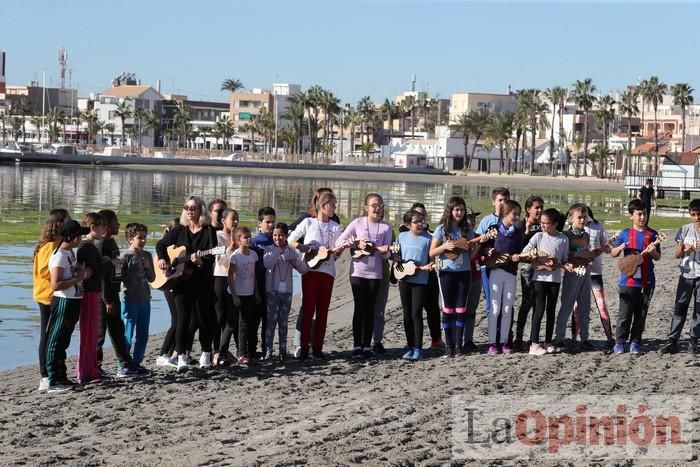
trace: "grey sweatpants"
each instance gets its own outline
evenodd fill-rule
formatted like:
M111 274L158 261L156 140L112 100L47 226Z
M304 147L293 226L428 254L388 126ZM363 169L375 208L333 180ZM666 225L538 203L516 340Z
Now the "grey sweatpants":
M568 323L571 317L575 305L577 305L577 323L582 341L589 340L589 330L591 299L591 286L590 273L588 270L584 276L580 276L575 273L565 271L561 288L561 307L557 316L555 334L555 341L563 341L567 330Z

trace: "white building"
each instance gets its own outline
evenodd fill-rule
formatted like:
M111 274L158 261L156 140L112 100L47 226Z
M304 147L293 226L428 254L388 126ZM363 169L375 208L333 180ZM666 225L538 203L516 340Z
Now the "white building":
M114 135L116 140L111 143L121 142L124 134L120 117L116 113L117 105L122 102L126 102L132 114L132 117L125 119L124 123L127 128L136 124L133 114L136 108L142 108L148 111L155 111L160 114L163 96L151 86L133 85L121 84L108 89L95 97L94 102L94 110L96 111L99 121L114 125ZM144 133L141 142L144 147L154 146L153 133L150 131ZM98 141L103 144L105 143L99 140L101 135L98 135Z

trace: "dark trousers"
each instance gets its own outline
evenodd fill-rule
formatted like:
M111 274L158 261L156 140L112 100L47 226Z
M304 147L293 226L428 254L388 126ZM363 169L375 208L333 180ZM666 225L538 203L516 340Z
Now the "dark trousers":
M256 324L257 322L255 297L253 295L249 296L239 296L240 304L239 336L238 341L239 356L254 356L257 344L257 331Z
M678 283L674 310L668 338L673 341L679 340L684 326L689 306L693 300L694 306L690 331L690 339L696 341L700 336L700 278L689 279L680 276Z
M47 332L51 309L50 304L45 304L39 303L40 319L40 337L38 353L39 351L39 359L40 373L42 378L49 377L46 368L46 352Z
M50 306L51 311L47 328L46 357L46 362L47 376L52 384L67 380L67 370L65 362L66 356L66 351L70 344L72 334L79 318L81 299L69 299L61 297L53 297Z
M354 347L359 347L370 348L374 322L374 313L379 287L382 279L370 279L354 277L350 277L350 282L354 300L354 310L352 323L353 327L353 335Z
M214 283L216 302L215 309L217 318L213 338L213 347L222 355L228 352L230 344L231 338L233 336L237 349L239 344L238 336L239 328L239 310L234 306L232 297L228 290L228 282L227 277L219 276L214 276Z
M434 270L429 273L427 287L425 291L424 306L426 313L427 322L431 338L433 341L437 341L441 339L440 307L439 304L439 287L437 274Z
M424 284L414 284L403 281L399 281L399 290L403 311L403 319L406 338L408 346L422 349L423 343L423 320L422 311L427 294L428 286Z
M649 304L654 292L654 288L649 288L619 287L619 294L620 297L619 308L615 332L615 339L616 343L622 344L626 343L629 337L630 342L640 343L645 326L646 317Z
M535 306L531 326L531 342L534 344L540 344L540 333L541 323L546 311L545 342L549 344L552 340L555 323L555 317L557 301L560 285L559 283L534 281L535 299Z
M161 348L161 355L166 355L170 356L175 349L175 338L177 327L177 311L173 292L169 290L164 290L164 296L167 303L171 318L171 324L164 338Z
M520 271L521 293L521 304L517 316L517 320L515 338L516 341L523 341L524 331L530 311L534 306L536 297L535 293L534 282L532 279L532 269L526 268Z
M260 333L260 340L262 352L264 354L266 350L266 339L267 317L267 305L265 287L263 286L260 293L261 302L259 304L255 304L255 333Z
M200 284L196 285L193 283L187 292L177 291L174 292L174 299L176 310L176 333L175 337L176 345L176 350L179 355L191 349L192 321L196 322L199 328L199 338L202 352L212 352L212 340L211 331L213 327L211 320L214 319L213 304L212 300L213 290Z
M126 345L125 332L125 328L121 313L121 301L116 299L111 313L107 313L106 304L101 300L98 324L97 359L98 367L101 366L103 359L103 347L107 332L109 332L109 336L114 350L118 360L122 367L127 367L132 364L132 359Z

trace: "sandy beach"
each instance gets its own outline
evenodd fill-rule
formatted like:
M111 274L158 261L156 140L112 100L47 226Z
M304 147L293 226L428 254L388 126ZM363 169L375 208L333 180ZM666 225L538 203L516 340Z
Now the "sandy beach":
M386 314L386 356L368 361L350 361L352 300L347 275L347 254L339 269L331 309L325 351L330 352L330 360L278 365L261 363L251 367L204 371L195 367L182 374L153 365L162 336L151 337L146 364L153 374L141 379L119 380L60 394L40 394L35 390L39 380L36 364L0 373L3 389L0 398L0 449L3 465L292 465L343 465L363 463L371 465L446 465L451 463L451 396L464 395L586 394L591 395L670 394L692 395L697 410L700 399L700 359L685 352L672 356L658 354L670 322L677 278L676 263L668 246L657 265L657 288L650 307L645 334L648 353L640 357L607 355L601 351L533 357L525 354L491 357L485 355L486 321L482 302L478 311L475 338L482 353L448 360L430 352L424 360L413 365L399 359L405 342L397 288L392 286ZM606 290L613 321L618 310L617 271L613 259L605 259ZM592 311L591 332L594 342L603 349L604 335L596 312ZM695 429L695 460L657 465L697 465L698 433ZM473 461L466 464L485 465L485 461ZM623 465L638 464L632 459ZM75 362L68 363L71 374Z

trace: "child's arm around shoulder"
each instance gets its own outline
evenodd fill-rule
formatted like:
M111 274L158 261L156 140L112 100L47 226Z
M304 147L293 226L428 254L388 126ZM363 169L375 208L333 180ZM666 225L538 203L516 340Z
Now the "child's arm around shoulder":
M264 251L263 258L263 264L266 269L271 269L279 259L281 255L278 247L274 245L269 245L271 246L266 247Z

